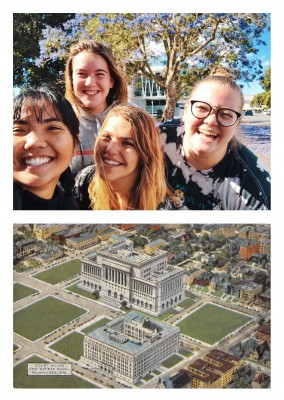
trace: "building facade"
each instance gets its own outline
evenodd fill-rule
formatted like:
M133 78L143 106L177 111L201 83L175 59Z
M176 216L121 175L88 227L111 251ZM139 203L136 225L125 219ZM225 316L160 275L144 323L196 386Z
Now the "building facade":
M90 291L99 290L100 297L100 301L116 308L120 307L122 301L126 302L128 306L132 306L140 310L146 311L151 314L158 315L165 311L171 307L175 306L185 298L184 289L184 278L185 274L184 269L168 265L167 260L167 252L159 250L150 255L145 252L138 252L133 249L133 242L121 237L116 237L116 243L113 239L108 245L103 245L94 252L81 260L81 275L80 286Z
M136 311L132 311L109 322L105 325L87 334L84 339L84 355L81 360L87 364L92 366L109 375L114 379L132 384L134 384L157 367L166 359L177 352L180 347L180 332L178 328L164 322L153 320Z
M241 358L235 356L217 349L213 349L210 353L206 354L203 359L198 359L189 365L186 370L190 377L191 383L191 388L224 388L232 380L234 372L235 372L242 366L243 362Z

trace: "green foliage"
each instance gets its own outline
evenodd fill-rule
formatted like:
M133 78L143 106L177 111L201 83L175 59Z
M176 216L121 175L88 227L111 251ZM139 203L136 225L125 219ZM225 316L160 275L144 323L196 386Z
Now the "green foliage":
M64 70L65 62L63 61L55 63L51 60L44 65L38 66L35 65L35 59L40 55L40 41L42 37L42 30L48 25L54 27L58 26L62 27L63 23L74 16L74 14L60 13L45 14L29 13L13 13L13 36L14 52L13 65L14 87L21 87L25 85L37 86L46 83L54 83L56 82L62 86L62 80L60 77L60 73Z
M265 74L263 78L260 82L261 85L265 91L254 96L253 101L252 99L251 106L254 107L267 108L271 108L271 67L270 67L266 69Z

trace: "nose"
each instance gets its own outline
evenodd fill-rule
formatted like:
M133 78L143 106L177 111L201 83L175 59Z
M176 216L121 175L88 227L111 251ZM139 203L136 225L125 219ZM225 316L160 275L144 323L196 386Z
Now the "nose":
M85 86L89 86L93 84L95 81L95 79L91 76L90 75L86 78L85 82Z
M45 136L43 133L32 131L26 137L26 141L24 147L25 149L36 148L43 148L47 147Z
M107 144L106 148L107 152L113 154L118 152L119 150L119 145L118 141L111 139L113 140L110 140Z
M204 120L207 124L218 125L217 114L218 109L217 111L217 109L214 111L213 107L209 115L205 118L204 119Z

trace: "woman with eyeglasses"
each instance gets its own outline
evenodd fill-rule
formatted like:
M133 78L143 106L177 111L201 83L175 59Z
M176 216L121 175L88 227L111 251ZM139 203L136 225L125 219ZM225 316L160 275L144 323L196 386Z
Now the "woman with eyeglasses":
M261 162L250 150L238 141L236 137L241 120L241 115L244 103L244 98L240 88L234 80L228 69L221 67L215 67L209 76L198 82L192 91L186 105L183 120L178 126L174 126L169 121L160 125L162 144L164 148L166 160L166 169L168 182L174 191L185 200L185 204L189 209L204 210L270 210L270 175Z

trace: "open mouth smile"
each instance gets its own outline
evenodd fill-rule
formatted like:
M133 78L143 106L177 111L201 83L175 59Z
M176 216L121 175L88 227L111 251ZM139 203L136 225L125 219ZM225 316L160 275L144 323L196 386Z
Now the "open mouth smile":
M83 93L89 96L95 95L99 93L99 91L97 90L83 90Z
M208 131L200 129L197 131L199 135L200 134L205 135L205 136L214 140L218 138L219 136L220 135L209 131Z
M113 167L119 166L124 164L117 161L108 159L103 159L104 164L108 164L106 165Z
M22 164L30 166L35 167L47 164L51 162L55 158L49 157L37 157L33 158L26 158L22 159Z

